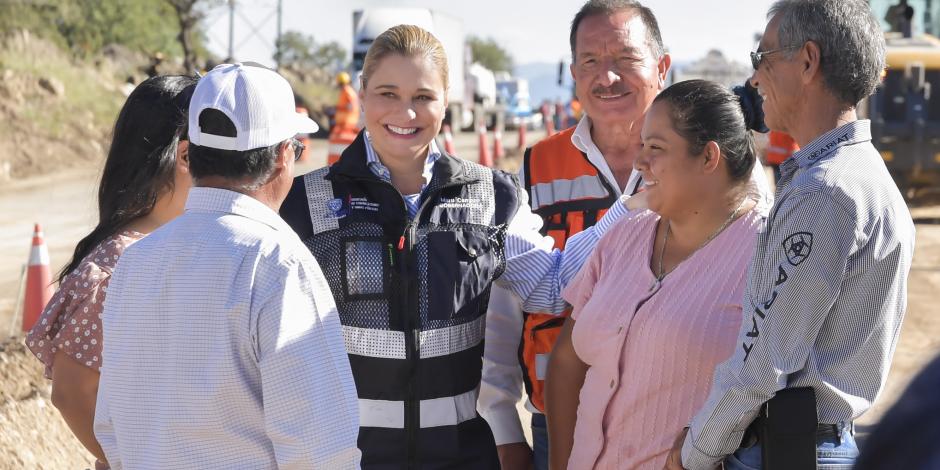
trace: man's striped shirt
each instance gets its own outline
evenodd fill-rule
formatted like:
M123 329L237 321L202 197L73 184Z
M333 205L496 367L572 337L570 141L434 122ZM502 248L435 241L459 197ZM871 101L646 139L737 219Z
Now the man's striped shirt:
M763 404L783 388L814 387L819 422L832 424L854 420L869 409L885 383L906 307L907 281L913 254L915 234L911 214L871 140L869 120L848 123L820 136L783 163L775 203L764 231L759 236L749 272L748 288L744 301L744 316L735 354L716 369L710 396L692 423L681 454L686 469L713 469L724 457L738 449L743 434Z

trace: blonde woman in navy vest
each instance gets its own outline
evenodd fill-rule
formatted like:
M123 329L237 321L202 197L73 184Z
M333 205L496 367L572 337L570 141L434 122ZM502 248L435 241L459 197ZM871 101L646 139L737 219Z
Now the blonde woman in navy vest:
M335 165L298 177L280 212L316 256L333 290L360 399L360 445L363 469L436 468L495 469L499 467L492 432L476 411L487 306L491 284L497 279L532 307L546 311L563 311L560 286L574 275L607 224L603 223L569 241L564 258L553 246L552 238L540 236L541 219L531 213L525 196L514 176L447 155L435 144L447 106L448 62L439 40L420 27L400 25L378 36L365 57L360 94L366 128ZM621 204L613 204L611 221L627 212Z

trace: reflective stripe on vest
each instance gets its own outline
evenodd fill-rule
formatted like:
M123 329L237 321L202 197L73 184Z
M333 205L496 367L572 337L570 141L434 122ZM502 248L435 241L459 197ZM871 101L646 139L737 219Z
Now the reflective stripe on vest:
M768 164L773 164L777 165L781 164L794 153L800 149L794 140L789 135L771 130L768 137L768 145L766 151L766 155L765 159Z
M570 128L538 143L528 151L524 163L525 182L533 210L543 218L543 232L554 239L556 248L563 249L568 238L595 223L617 199L617 194L583 152L577 149L571 141L575 128ZM543 389L550 353L560 333L565 317L571 314L569 310L560 315L526 312L520 354L525 385L531 403L537 410L544 410Z
M539 380L545 380L547 373L547 369L551 354L549 353L544 353L542 354L536 354L535 359L535 366L536 378Z
M420 355L421 359L451 355L470 349L480 344L483 340L485 332L485 316L481 316L475 320L454 326L420 331L418 338ZM405 334L401 331L362 328L343 325L342 330L347 353L369 357L406 360Z
M551 205L560 201L568 201L605 198L609 194L607 189L602 183L598 175L583 175L573 179L558 179L547 182L533 184L530 190L531 206L535 209Z
M477 417L476 407L478 388L456 396L420 400L420 428L427 428L443 426L453 426ZM404 401L397 401L359 399L360 427L370 427L404 429Z

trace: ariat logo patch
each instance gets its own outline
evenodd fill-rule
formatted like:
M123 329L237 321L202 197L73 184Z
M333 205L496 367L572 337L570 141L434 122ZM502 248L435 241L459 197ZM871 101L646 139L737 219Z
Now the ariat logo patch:
M829 153L832 150L840 144L849 141L849 135L850 134L846 133L839 137L835 140L830 142L821 148L814 151L807 157L810 161L814 161Z
M791 235L782 243L789 263L793 266L797 266L803 262L810 254L812 250L813 237L812 233L806 232L798 232Z

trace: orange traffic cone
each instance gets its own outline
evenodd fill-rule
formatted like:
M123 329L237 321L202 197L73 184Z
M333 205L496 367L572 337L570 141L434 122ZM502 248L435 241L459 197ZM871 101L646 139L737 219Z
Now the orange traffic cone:
M39 224L35 224L28 266L23 314L22 331L28 331L33 327L54 292L52 285L52 280L48 250L43 237L43 233Z
M527 146L527 129L526 125L520 125L518 131L518 143L517 148L520 153L524 152Z
M494 164L504 157L504 148L502 142L502 134L501 130L497 129L494 132L494 139L493 158Z
M446 124L443 127L445 152L450 155L456 156L455 145L454 146L453 136L450 125Z
M485 125L480 125L478 133L479 135L479 164L483 165L487 167L493 167L493 163L492 156L487 146L486 131Z

